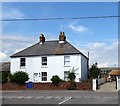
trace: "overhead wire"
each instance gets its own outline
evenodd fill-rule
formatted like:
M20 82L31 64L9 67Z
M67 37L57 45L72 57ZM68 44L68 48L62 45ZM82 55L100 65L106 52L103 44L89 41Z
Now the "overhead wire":
M105 18L119 18L120 16L96 16L92 17L94 16L91 16L87 17L72 17L68 18L70 17L66 18L59 17L57 18L22 18L8 19L1 19L0 21L39 21L52 20L73 20L86 19L92 19Z

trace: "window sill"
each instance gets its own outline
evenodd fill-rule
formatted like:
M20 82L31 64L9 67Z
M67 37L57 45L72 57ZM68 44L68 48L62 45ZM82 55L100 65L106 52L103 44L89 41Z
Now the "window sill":
M23 66L20 66L20 69L25 69L27 67Z
M48 66L41 66L41 68L48 68Z
M63 66L66 67L71 67L69 66Z

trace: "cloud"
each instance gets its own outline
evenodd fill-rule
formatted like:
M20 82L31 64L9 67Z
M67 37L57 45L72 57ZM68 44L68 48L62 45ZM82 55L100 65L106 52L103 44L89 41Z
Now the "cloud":
M23 12L22 12L17 8L7 7L3 6L2 13L3 13L2 16L3 19L15 19L20 18L21 19L25 17L25 13L24 15Z
M78 43L74 45L77 45L78 49L82 52L87 56L88 55L88 51L89 51L90 59L90 65L91 65L96 62L97 62L99 67L114 67L118 65L118 41L116 41L118 40L114 41L109 44L106 43L108 42L91 42L87 44L83 44L85 45L82 47Z
M0 61L3 61L7 59L7 55L4 53L0 51Z
M3 34L5 35L0 36L0 41L2 41L2 45L1 44L0 46L2 46L2 52L0 55L0 62L5 61L10 61L10 56L15 53L20 51L38 42L39 42L39 37L38 35L34 36L36 35L19 35L15 34L17 35ZM42 33L46 36L46 40L53 40L57 37L54 37L57 35L47 32L46 33Z
M77 21L75 21L68 24L68 26L69 28L76 32L85 32L89 29L88 28L82 25L75 25L79 22Z
M30 46L36 43L35 40L36 42L36 37L35 36L31 36L17 35L3 35L1 36L0 37L0 41L2 41L2 52L0 52L1 53L0 56L0 61L10 61L10 55L11 55L21 50L25 49L25 48Z

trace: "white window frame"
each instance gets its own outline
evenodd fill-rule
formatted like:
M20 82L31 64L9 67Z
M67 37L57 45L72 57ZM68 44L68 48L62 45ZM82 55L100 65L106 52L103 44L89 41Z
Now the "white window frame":
M48 73L46 72L41 72L41 76L41 81L47 81L47 75L45 76L42 75L42 73ZM42 78L46 78L46 80L43 80Z
M70 71L64 71L64 80L67 81L68 79L68 74L69 76ZM66 73L65 74L65 72L66 72Z
M25 68L26 65L26 58L20 58L20 68ZM25 59L25 61L23 63L22 59ZM23 64L25 65L22 65Z
M47 57L42 57L41 60L41 66L44 67L45 66L46 68L47 65ZM43 58L46 58L46 61L43 61ZM45 63L46 65L44 65Z
M70 56L66 55L68 56L64 56L64 66L66 67L70 67ZM69 64L66 64L67 63Z

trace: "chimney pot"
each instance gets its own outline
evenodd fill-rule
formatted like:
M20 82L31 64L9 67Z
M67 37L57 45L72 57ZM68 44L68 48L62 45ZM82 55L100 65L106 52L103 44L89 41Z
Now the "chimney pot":
M45 38L43 34L41 34L40 37L40 44L41 44L45 42Z
M59 43L64 43L65 40L66 42L66 37L64 32L60 32L59 39Z

